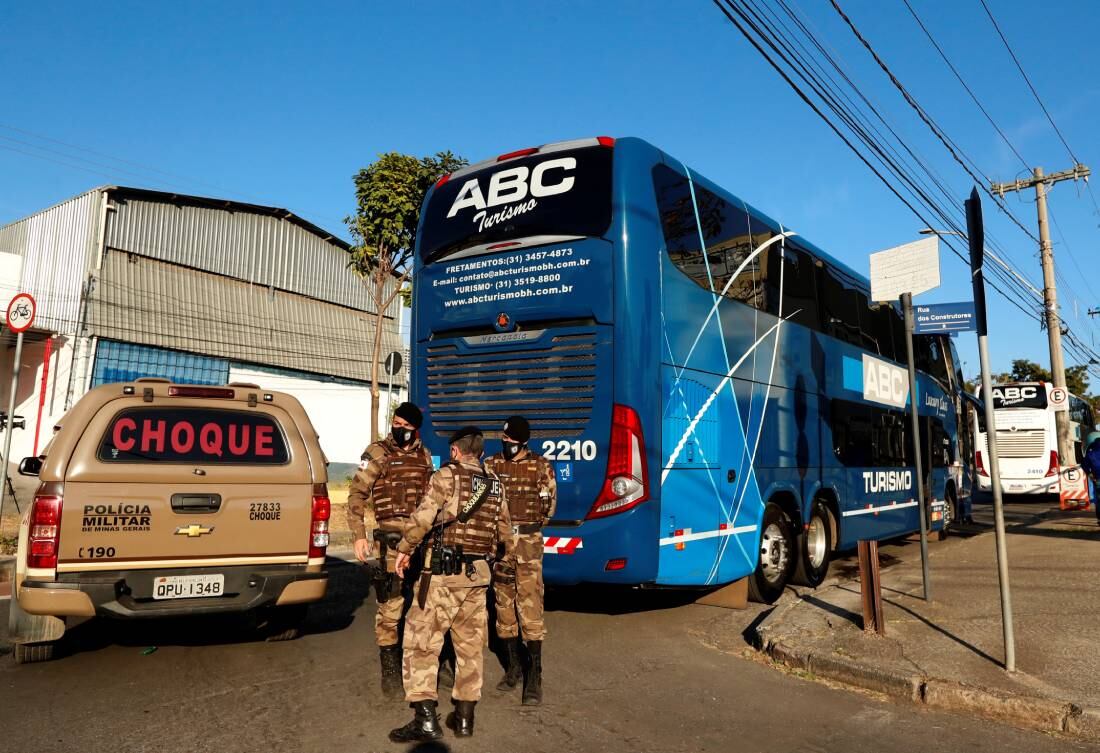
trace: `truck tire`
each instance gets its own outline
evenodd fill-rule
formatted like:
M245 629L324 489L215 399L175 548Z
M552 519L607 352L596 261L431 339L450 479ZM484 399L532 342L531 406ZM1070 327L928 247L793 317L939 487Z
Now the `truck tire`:
M261 617L259 628L266 642L279 642L293 640L301 635L301 626L307 615L309 608L305 605L293 605L289 606L269 608Z
M13 655L16 664L26 664L50 661L54 658L56 644L55 640L50 642L34 643L22 643L14 645Z
M786 513L776 504L768 502L763 515L758 564L755 570L749 579L749 596L754 601L771 605L781 596L791 578L797 558L797 542L792 522Z
M798 560L791 580L798 584L815 588L825 581L828 573L833 549L831 513L825 504L816 499L812 505L806 528L798 534L798 544L797 548Z

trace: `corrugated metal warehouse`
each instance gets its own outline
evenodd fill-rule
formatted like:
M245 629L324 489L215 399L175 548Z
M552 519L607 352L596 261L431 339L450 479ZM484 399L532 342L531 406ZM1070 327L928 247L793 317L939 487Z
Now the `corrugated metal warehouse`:
M31 292L39 305L34 327L25 336L16 413L26 417L26 430L14 432L12 459L28 455L41 447L64 412L91 386L145 376L159 376L201 385L243 380L294 394L302 401L321 435L322 445L331 462L356 462L369 439L369 361L373 346L372 301L365 284L347 268L349 247L344 241L284 209L120 186L105 186L0 228L0 302L5 306L17 291ZM381 353L405 352L399 332L399 301L387 313ZM5 331L0 356L0 374L12 373L14 336ZM406 375L393 376L394 400L401 397ZM381 417L388 415L387 384L381 383ZM9 386L6 377L0 387L0 405L7 406Z

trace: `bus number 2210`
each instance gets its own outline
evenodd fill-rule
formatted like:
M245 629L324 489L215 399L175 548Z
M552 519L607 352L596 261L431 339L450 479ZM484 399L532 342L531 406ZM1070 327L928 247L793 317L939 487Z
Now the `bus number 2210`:
M597 449L595 442L591 440L569 442L564 440L556 441L547 440L542 443L544 457L549 460L579 460L590 461L596 459Z

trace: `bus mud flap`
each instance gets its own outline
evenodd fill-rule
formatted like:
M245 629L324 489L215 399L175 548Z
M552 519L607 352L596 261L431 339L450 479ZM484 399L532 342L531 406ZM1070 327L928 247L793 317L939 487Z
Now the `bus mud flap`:
M59 640L65 632L65 621L58 617L28 614L20 608L14 593L9 603L8 626L6 640L13 644L37 643Z
M730 609L746 609L748 605L748 578L746 577L707 593L695 601L696 604L720 607Z

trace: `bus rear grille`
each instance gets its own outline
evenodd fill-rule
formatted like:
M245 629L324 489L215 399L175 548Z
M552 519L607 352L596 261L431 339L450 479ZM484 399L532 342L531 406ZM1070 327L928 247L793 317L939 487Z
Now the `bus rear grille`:
M447 437L456 429L472 424L481 427L487 437L499 437L502 424L507 417L517 414L525 416L531 424L533 437L568 437L582 434L592 411L597 372L597 339L595 330L558 334L539 347L505 346L499 349L479 348L475 351L460 349L457 344L432 345L427 350L427 394L433 429L438 437Z
M1043 456L1046 450L1046 432L1042 430L1031 430L1013 431L997 430L998 455L1002 458L1039 458Z

